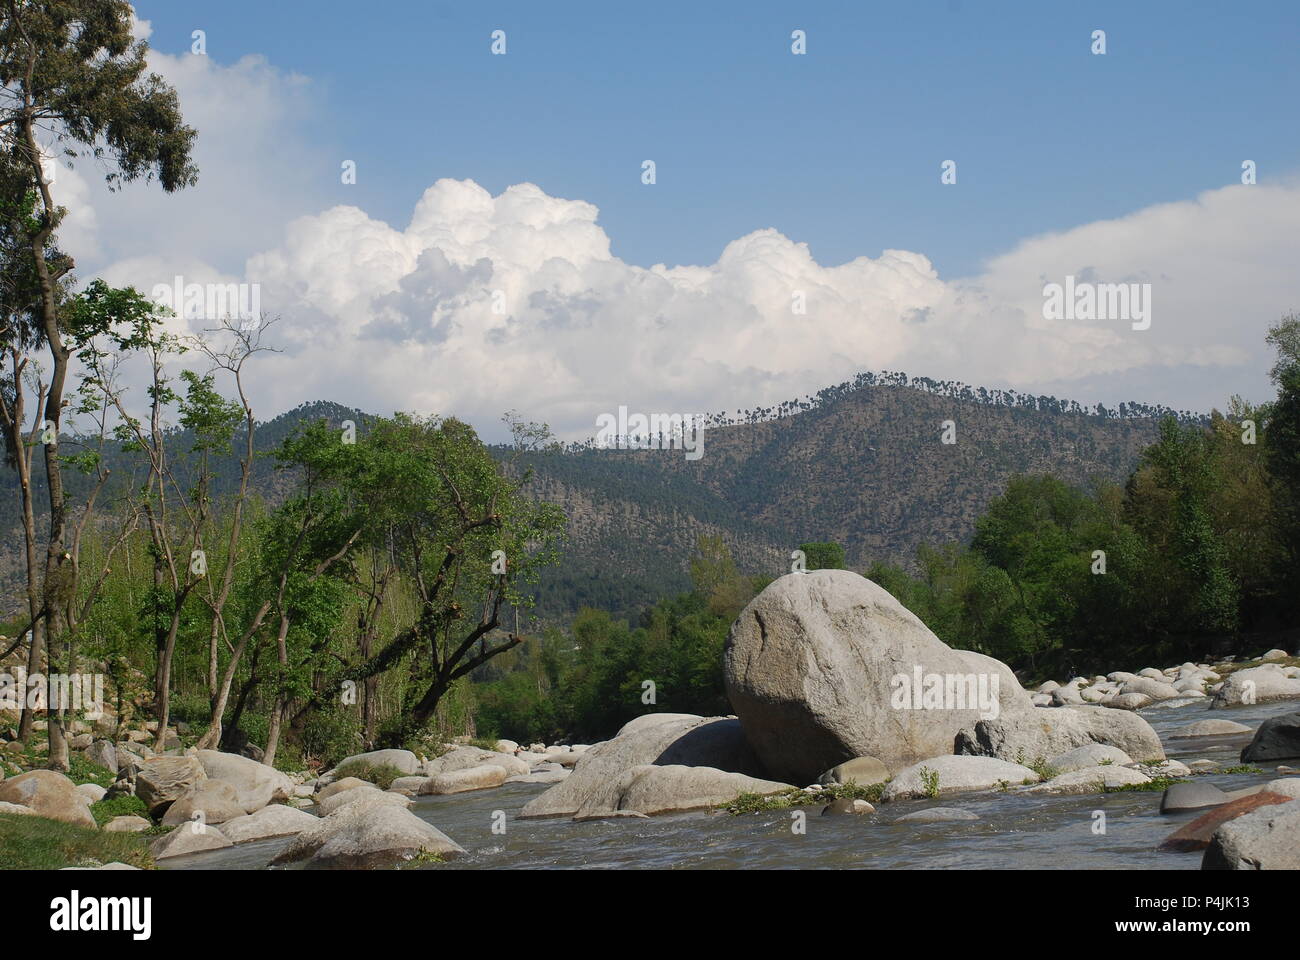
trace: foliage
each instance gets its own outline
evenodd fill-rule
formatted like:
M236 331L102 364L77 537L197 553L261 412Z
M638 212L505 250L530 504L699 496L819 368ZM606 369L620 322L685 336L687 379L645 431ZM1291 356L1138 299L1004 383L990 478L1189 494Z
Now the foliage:
M96 821L101 827L116 817L133 815L149 819L148 808L144 802L136 796L131 794L124 794L113 797L108 797L92 804L90 810Z
M143 837L139 834L106 832L31 815L0 815L0 870L55 870L70 866L97 866L112 862L120 862L146 869L154 866Z

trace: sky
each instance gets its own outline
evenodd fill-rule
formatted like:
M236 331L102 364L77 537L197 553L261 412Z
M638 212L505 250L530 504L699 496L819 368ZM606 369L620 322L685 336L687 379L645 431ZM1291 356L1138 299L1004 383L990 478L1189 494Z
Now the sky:
M500 414L514 409L572 439L589 435L596 416L619 408L682 413L741 409L805 395L868 370L889 370L1110 404L1129 399L1205 411L1235 394L1268 399L1266 328L1300 305L1300 123L1300 4L1060 3L945 1L907 3L482 3L139 0L137 33L152 45L150 66L176 87L186 119L198 129L199 186L170 196L141 183L111 194L90 162L60 173L60 198L71 210L62 238L84 276L97 275L147 291L179 274L188 282L257 282L263 308L282 317L266 334L282 352L260 361L253 389L259 414L270 417L306 400L329 399L370 410L457 414L494 439ZM1044 285L1078 282L1135 284L1150 300L1149 326L1131 316L1046 318ZM505 54L491 52L495 30L505 31ZM1254 163L1255 184L1242 184L1244 160ZM793 31L803 31L806 53L792 52ZM955 163L955 182L943 183L943 163Z

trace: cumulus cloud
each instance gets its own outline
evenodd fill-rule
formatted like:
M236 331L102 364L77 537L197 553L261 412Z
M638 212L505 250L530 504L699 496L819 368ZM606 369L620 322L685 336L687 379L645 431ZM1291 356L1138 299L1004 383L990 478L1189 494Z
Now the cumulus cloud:
M923 253L892 249L837 265L818 264L806 245L769 228L736 238L709 265L644 267L615 258L595 205L520 183L494 195L475 182L440 179L424 192L405 227L382 222L356 206L330 206L325 176L302 176L305 169L338 170L309 122L317 106L311 83L250 56L225 66L207 57L153 53L149 65L177 87L188 121L199 129L200 186L170 197L140 184L111 195L89 165L61 173L59 188L71 210L63 236L83 270L147 291L181 273L187 282L257 282L264 309L283 317L270 334L281 353L260 358L252 387L258 413L268 417L310 399L330 399L382 413L400 409L461 416L495 439L501 413L514 409L572 439L592 434L597 416L626 404L632 411L689 413L754 408L809 394L868 370L888 370L1109 403L1132 399L1204 411L1237 391L1259 400L1267 396L1265 328L1300 304L1293 239L1300 227L1300 185L1232 186L1024 241L968 278L941 278ZM1097 283L1150 283L1153 306L1151 329L1135 332L1127 320L1055 321L1043 319L1043 286L1068 276Z
M615 258L591 203L549 196L532 183L513 186L495 196L471 181L440 180L425 192L405 230L380 222L349 206L293 221L279 245L248 260L246 276L262 284L263 300L286 318L277 333L286 346L264 387L279 410L306 398L330 397L372 409L453 412L485 427L508 408L523 411L572 438L591 434L596 415L623 405L646 411L693 412L750 408L806 394L866 370L888 369L1109 402L1136 399L1204 409L1224 401L1224 381L1264 388L1263 329L1300 299L1300 289L1283 239L1300 227L1300 191L1294 187L1233 187L1064 232L1028 239L973 278L944 281L920 253L892 250L832 267L817 263L806 246L768 228L736 239L708 266L642 268ZM1043 285L1069 276L1096 283L1151 283L1152 329L1135 332L1128 320L1052 322L1043 318ZM1186 382L1170 393L1170 370ZM1126 373L1120 387L1097 386ZM1152 379L1162 382L1160 391L1142 389Z

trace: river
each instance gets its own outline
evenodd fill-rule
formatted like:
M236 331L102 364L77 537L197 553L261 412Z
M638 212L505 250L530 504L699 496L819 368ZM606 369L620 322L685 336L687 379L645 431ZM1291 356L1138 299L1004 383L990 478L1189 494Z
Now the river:
M878 804L875 815L820 817L820 807L806 807L806 832L795 833L790 811L740 815L701 812L640 819L575 823L567 819L518 820L516 814L547 785L509 784L496 789L448 796L418 798L411 810L458 842L469 855L422 869L451 870L505 868L705 869L983 868L1006 869L1199 869L1202 854L1157 851L1159 841L1199 813L1161 816L1159 792L1132 792L1059 797L1029 796L1017 791L964 793L933 800ZM1186 762L1203 757L1233 766L1251 735L1171 740L1176 729L1206 717L1231 719L1256 728L1264 718L1297 710L1296 701L1283 701L1209 712L1207 699L1140 711L1161 737L1168 757ZM282 838L165 860L165 869L261 869L290 840ZM956 807L978 815L979 820L932 823L896 822L901 815L932 806ZM1205 779L1228 791L1276 779L1275 763L1267 763L1264 774L1205 774ZM1094 832L1095 811L1105 812L1105 833ZM504 820L497 811L504 811L505 834L492 830Z

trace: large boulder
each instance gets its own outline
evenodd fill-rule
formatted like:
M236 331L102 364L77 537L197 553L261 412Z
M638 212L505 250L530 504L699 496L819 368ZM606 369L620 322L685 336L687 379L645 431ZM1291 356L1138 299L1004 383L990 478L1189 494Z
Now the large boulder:
M1228 802L1215 807L1186 824L1170 835L1159 845L1159 849L1174 850L1186 852L1206 849L1217 831L1223 824L1263 807L1288 803L1289 798L1260 789L1243 796L1228 795Z
M427 779L418 790L419 795L444 795L498 787L507 779L507 771L501 766L494 763L481 765L437 774Z
M786 575L773 582L747 605L731 628L724 651L725 690L748 739L771 776L807 784L828 768L856 756L873 755L894 769L953 750L955 733L981 719L1019 708L1031 709L1031 702L1009 669L994 659L949 648L882 587L848 570L819 570L811 573ZM927 700L922 694L933 689L938 677L939 694ZM988 701L983 708L977 699L981 683ZM976 696L969 697L968 678L976 681Z
M392 867L423 853L452 859L466 851L443 833L402 807L383 804L374 805L353 803L302 831L272 860L272 865L302 862L308 869L371 869Z
M881 799L888 802L948 795L954 793L1014 786L1026 783L1036 783L1041 779L1038 773L1021 765L989 757L948 755L930 758L900 771L886 787Z
M591 819L619 811L627 811L650 816L665 813L709 809L734 800L743 793L770 795L796 789L791 785L723 771L711 767L649 764L632 767L619 778L610 795L602 795L582 807L577 814L577 819Z
M226 781L235 788L244 813L253 813L274 802L286 801L294 796L295 783L287 775L248 757L211 750L199 750L195 755L209 779Z
M1300 697L1300 680L1289 677L1279 665L1268 662L1257 667L1239 670L1228 676L1216 693L1210 704L1211 709L1285 698Z
M1089 743L1053 757L1047 761L1047 765L1059 774L1067 773L1104 764L1121 766L1134 762L1125 752L1116 747L1107 744Z
M153 842L150 847L150 851L155 861L177 856L220 849L232 846L231 842L217 827L182 824Z
M1101 706L1081 706L1055 709L1032 708L1009 712L993 720L981 720L959 732L956 741L957 753L995 757L1019 763L1032 763L1058 756L1079 747L1094 743L1105 744L1118 748L1137 762L1160 762L1166 757L1158 735L1146 720L1135 713Z
M135 780L136 796L145 803L151 815L158 817L174 802L187 792L191 787L207 778L204 768L197 758L190 756L171 757L159 756L146 759L141 762Z
M194 820L209 824L219 824L246 815L238 794L230 782L215 780L203 780L191 787L169 806L161 821L165 825L174 826Z
M315 796L318 803L350 790L361 788L375 788L374 784L356 777L345 777L324 785Z
M1145 784L1151 782L1151 778L1132 768L1113 765L1099 765L1075 769L1056 776L1044 783L1029 788L1026 793L1032 795L1072 795L1098 793L1119 787Z
M1171 684L1162 680L1157 680L1144 676L1139 676L1124 683L1120 691L1121 694L1138 693L1149 697L1153 700L1170 699L1180 696L1180 692Z
M373 785L368 784L363 788L348 790L332 795L318 802L317 812L320 817L327 817L348 806L358 805L362 808L382 805L399 807L404 809L410 806L412 800L403 794L380 790Z
M507 777L527 775L531 769L528 763L511 754L465 746L455 747L439 757L427 761L422 768L424 775L429 778L486 765L497 766L504 770Z
M48 770L34 770L0 782L0 802L26 807L38 816L95 829L96 823L83 794L79 793L76 786L71 779L57 772Z
M282 804L276 804L265 807L253 814L245 815L221 824L221 831L232 843L237 844L278 837L296 835L320 822L318 817Z
M1270 761L1300 758L1300 711L1266 719L1256 732L1251 742L1241 753L1242 763Z
M1253 870L1300 869L1300 801L1291 800L1285 804L1267 805L1226 823L1215 832L1203 856L1201 869Z
M623 774L634 767L649 764L711 767L728 772L759 775L761 771L736 718L705 718L694 715L655 713L641 716L624 725L614 738L591 747L566 779L530 801L519 814L522 818L573 816L581 809L617 810L619 780Z
M847 784L852 783L864 787L887 781L891 775L888 769L878 758L866 756L854 758L838 765L823 773L817 781L821 784Z
M1234 721L1218 719L1208 719L1195 722L1179 729L1170 735L1171 739L1180 739L1219 736L1234 736L1251 732L1251 727Z
M85 757L91 763L104 768L116 775L119 769L118 752L116 745L110 741L101 739L92 742L90 746L85 750Z
M397 769L404 775L412 775L421 772L422 763L412 751L401 749L382 749L348 757L338 763L335 770L358 764L373 767L389 766Z

